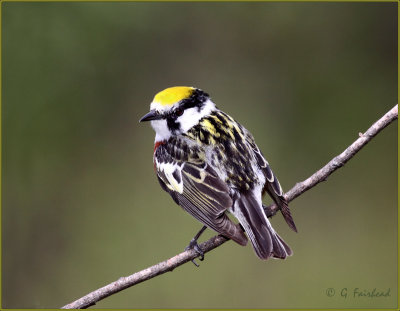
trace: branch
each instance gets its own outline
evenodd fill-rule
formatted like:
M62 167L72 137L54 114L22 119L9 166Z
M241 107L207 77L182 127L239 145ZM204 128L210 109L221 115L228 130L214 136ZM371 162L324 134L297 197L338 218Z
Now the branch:
M172 270L198 257L198 253L191 249L183 252L169 259L126 277L122 277L116 281L96 290L77 300L64 306L63 309L71 309L86 308L94 305L99 301L122 290ZM380 119L369 128L364 134L360 133L359 138L355 141L339 155L334 158L327 164L307 179L296 184L285 196L288 202L296 198L322 181L324 181L335 171L347 162L359 151L375 136L392 122L398 118L398 105L396 105ZM229 240L219 235L211 238L200 245L201 249L206 253L218 247ZM268 217L276 214L278 208L273 204L265 208Z
M305 192L319 183L326 180L331 174L346 163L381 131L385 128L392 122L398 118L398 105L395 105L391 110L386 113L383 117L376 122L363 134L359 132L359 138L355 141L339 155L335 157L323 167L307 179L298 183L284 195L289 203L290 202ZM277 206L274 204L265 208L268 217L275 215L278 210Z

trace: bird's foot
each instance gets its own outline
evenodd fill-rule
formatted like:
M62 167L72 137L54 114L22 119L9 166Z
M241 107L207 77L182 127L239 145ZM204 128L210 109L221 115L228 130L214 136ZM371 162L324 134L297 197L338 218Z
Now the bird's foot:
M189 244L185 249L185 250L189 250L192 249L196 251L199 256L199 260L202 261L204 260L204 253L201 249L197 242L197 239L192 239ZM197 267L199 267L199 264L196 263L195 259L191 259L192 263Z

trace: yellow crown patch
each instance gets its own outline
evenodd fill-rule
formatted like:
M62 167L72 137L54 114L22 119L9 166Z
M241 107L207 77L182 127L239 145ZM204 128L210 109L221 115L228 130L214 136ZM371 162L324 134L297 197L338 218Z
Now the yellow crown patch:
M153 103L157 103L161 105L162 106L170 106L182 100L183 99L190 97L195 89L192 87L176 86L178 87L174 87L168 88L156 94L153 100Z

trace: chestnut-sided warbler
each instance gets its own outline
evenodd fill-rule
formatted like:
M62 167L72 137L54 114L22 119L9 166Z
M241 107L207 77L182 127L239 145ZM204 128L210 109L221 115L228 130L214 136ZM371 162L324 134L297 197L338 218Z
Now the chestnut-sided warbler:
M262 197L266 192L278 206L290 228L297 232L296 228L279 182L256 144L252 134L230 116L217 108L206 92L192 87L170 87L156 94L150 106L151 111L144 116L139 121L150 121L156 133L154 151L154 167L162 188L170 194L176 203L206 226L242 245L246 245L248 236L258 257L265 259L272 257L284 259L292 254L292 250L274 230L263 209ZM196 242L204 227L190 243L202 257L202 251ZM233 213L240 225L229 219L227 212Z

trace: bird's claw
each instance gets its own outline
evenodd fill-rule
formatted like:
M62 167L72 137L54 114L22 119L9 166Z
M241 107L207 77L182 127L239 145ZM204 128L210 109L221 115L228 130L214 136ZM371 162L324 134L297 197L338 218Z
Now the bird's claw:
M192 239L189 244L185 249L185 250L189 250L191 249L195 250L195 251L199 256L199 260L202 261L204 260L204 252L203 252L198 244L196 239ZM191 259L192 263L197 267L199 267L200 266L196 263L195 259Z

